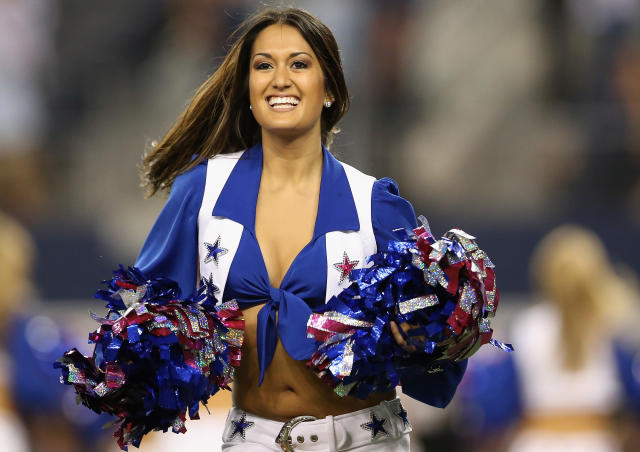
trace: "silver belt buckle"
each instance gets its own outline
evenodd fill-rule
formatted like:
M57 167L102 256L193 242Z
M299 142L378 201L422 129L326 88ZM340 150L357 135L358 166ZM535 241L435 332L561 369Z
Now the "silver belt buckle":
M313 416L298 416L291 419L284 424L276 438L275 442L281 447L284 452L293 452L294 450L292 440L290 434L293 428L297 425L303 422L308 422L317 420L317 418Z

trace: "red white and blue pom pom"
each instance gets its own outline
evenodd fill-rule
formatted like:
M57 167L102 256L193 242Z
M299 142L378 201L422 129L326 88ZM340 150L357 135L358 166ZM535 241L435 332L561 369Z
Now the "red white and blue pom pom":
M330 299L322 312L315 313L310 317L307 327L308 335L321 343L308 365L339 394L366 398L370 393L387 391L399 384L399 371L405 367L422 366L427 370L439 360L463 360L474 354L480 346L489 342L510 352L511 346L492 339L490 320L495 314L499 299L493 263L477 245L474 237L458 229L449 230L440 240L435 240L429 229L425 219L421 217L423 225L412 231L401 230L395 231L399 240L389 242L388 250L370 256L371 267L353 271L354 282L339 295ZM409 354L394 340L390 327L390 321L412 324L408 339L409 343L420 347L419 352Z
M129 443L139 447L143 435L153 430L185 432L186 411L192 419L198 419L198 407L221 388L228 389L233 377L233 369L239 365L244 325L242 314L235 301L218 304L206 290L205 282L191 298L177 300L178 286L174 281L161 278L150 280L136 268L125 269L121 266L111 281L105 281L109 289L96 292L96 297L106 301L109 311L106 319L93 316L101 326L89 335L89 341L95 343L93 357L85 357L75 349L69 351L54 365L62 370L61 382L74 386L81 402L98 413L106 412L119 418L113 423L119 426L114 435L123 451Z

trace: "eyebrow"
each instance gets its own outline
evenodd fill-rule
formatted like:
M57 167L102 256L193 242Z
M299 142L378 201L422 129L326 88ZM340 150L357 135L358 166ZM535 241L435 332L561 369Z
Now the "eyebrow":
M306 55L312 58L312 57L309 53L301 51L302 52L294 52L290 54L288 58L292 58L301 55ZM258 52L252 57L254 58L258 56L263 56L268 58L273 59L273 57L270 53L262 52Z

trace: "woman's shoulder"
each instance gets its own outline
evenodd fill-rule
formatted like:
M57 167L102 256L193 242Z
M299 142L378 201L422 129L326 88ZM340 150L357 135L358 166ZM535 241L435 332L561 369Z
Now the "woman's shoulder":
M371 204L374 223L387 223L390 218L400 215L403 219L402 223L407 224L411 224L415 223L415 214L411 203L400 195L400 191L397 182L391 178L387 177L383 177L379 179L374 176L367 174L351 165L336 159L343 167L353 191L355 185L360 185L370 187L371 193Z
M394 239L393 230L400 228L409 229L414 229L417 225L415 213L412 204L400 195L398 185L393 179L386 177L378 179L340 161L343 166L350 182L357 180L369 186L371 191L371 221L378 249L386 249L386 244L389 240Z
M366 173L355 167L340 160L335 159L341 164L350 180L355 179L371 184L372 182L372 194L374 199L377 197L384 197L387 195L399 195L398 183L389 177L383 177L379 179L372 175Z
M372 192L372 206L378 206L384 209L400 210L409 214L409 217L416 218L411 203L401 195L397 182L391 178L387 177L383 177L374 181Z
M226 161L233 160L237 160L242 156L245 150L227 153L221 153L203 161L186 171L178 175L175 179L172 190L188 187L201 187L204 189L207 177L207 172L211 164L212 165L218 165Z
M389 177L383 177L375 181L373 189L374 193L374 196L385 197L400 197L400 192L399 187L396 181Z
M201 186L204 188L204 184L206 180L207 166L207 161L204 161L176 176L171 189L172 193L176 191L181 191Z

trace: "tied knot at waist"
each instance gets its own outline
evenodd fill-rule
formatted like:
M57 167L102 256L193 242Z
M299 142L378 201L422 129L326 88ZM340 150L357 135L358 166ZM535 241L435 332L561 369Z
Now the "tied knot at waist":
M307 337L306 330L307 322L312 312L310 308L304 300L296 295L280 288L270 287L268 300L258 313L257 336L258 357L260 370L259 385L263 382L265 371L273 359L277 343L279 337L286 351L294 360L308 360L316 349L315 341Z
M281 301L285 298L285 293L288 293L292 297L298 298L300 300L304 303L302 299L291 293L285 291L281 289L270 286L269 291L269 299L271 299L267 302L278 307Z

